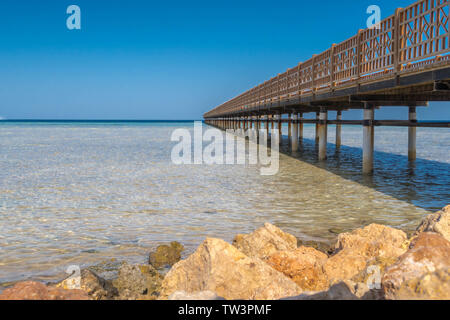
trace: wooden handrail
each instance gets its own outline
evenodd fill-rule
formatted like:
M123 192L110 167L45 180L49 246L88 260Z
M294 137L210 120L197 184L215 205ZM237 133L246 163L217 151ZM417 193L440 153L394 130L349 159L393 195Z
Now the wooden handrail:
M374 78L397 74L409 69L423 65L424 61L435 59L431 64L438 63L441 56L446 55L450 52L449 6L450 0L420 0L403 9L396 9L394 14L380 22L380 29L369 29L361 30L354 36L338 44L333 44L331 48L292 68L228 101L206 113L204 117L211 117L235 112L252 106L275 101L280 103L283 97L288 98L292 95L302 96L304 94L326 89L333 90L341 85L351 82L360 83ZM294 75L295 81L290 85L289 73L295 70Z

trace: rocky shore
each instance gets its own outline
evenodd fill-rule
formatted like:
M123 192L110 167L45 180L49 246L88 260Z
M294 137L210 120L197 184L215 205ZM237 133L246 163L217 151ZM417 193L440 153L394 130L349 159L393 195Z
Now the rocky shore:
M381 225L372 224L348 233L339 233L335 245L327 250L304 245L293 236L268 223L250 234L236 235L232 245L220 239L208 238L186 259L180 261L183 246L176 242L160 246L150 254L148 264L142 265L131 265L125 262L119 267L117 277L111 280L103 279L90 268L82 270L79 277L71 277L56 284L46 284L30 281L20 282L0 293L0 300L18 299L69 300L101 300L134 299L145 300L163 299L182 300L225 299L265 300L278 299L303 300L326 299L381 299L450 299L450 205L425 217L413 235L409 238L404 231ZM169 272L163 272L170 267Z

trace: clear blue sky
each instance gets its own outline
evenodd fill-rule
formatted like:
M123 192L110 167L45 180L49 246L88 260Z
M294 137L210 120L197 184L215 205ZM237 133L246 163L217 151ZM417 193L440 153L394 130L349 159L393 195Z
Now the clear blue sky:
M372 4L380 5L383 17L389 16L398 7L409 5L413 0L279 1L195 1L103 0L56 0L50 1L0 0L0 117L11 119L200 119L203 113L247 89L326 49L333 43L342 41L364 28L367 17L366 8ZM82 30L69 31L66 27L66 8L72 4L80 5L82 15ZM423 119L450 119L449 103L439 103L418 114ZM406 110L397 108L379 112L381 116L405 118Z

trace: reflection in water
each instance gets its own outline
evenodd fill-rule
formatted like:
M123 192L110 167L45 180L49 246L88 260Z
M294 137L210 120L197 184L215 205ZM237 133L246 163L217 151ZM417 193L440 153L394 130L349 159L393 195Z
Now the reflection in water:
M401 148L406 148L403 129L376 129L375 176L368 178L361 176L360 128L343 126L343 145L337 154L332 143L328 149L329 161L317 163L312 126L305 126L305 139L300 152L293 154L281 154L279 174L272 176L261 176L258 166L227 165L219 166L199 165L177 166L170 162L171 147L170 136L173 130L180 127L192 128L192 123L134 123L110 124L80 123L49 124L9 123L0 125L0 254L0 283L30 277L47 280L59 278L68 265L79 264L83 266L96 264L111 258L126 259L132 262L145 262L147 253L159 243L175 240L182 242L187 248L185 255L191 253L206 236L217 237L231 241L235 234L251 232L268 220L300 238L331 242L338 232L349 230L374 222L412 230L424 214L446 205L449 197L449 130L418 129L418 159L414 165L408 162ZM333 141L333 132L330 125L329 141Z

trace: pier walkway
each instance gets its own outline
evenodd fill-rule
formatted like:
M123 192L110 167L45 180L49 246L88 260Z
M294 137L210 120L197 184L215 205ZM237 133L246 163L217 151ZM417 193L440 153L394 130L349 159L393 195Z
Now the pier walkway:
M290 140L293 149L297 149L299 141L303 135L303 123L316 123L316 141L319 145L318 160L326 160L327 130L328 124L336 124L336 146L341 146L341 125L363 125L363 174L373 173L374 133L374 126L407 126L409 131L408 148L410 161L416 160L416 127L437 127L450 128L450 121L434 122L417 122L416 107L427 107L429 101L450 101L450 44L449 11L450 0L421 0L405 8L398 8L394 14L381 21L377 28L361 30L354 36L338 44L333 44L329 49L266 81L204 114L205 122L223 129L273 129L275 123L280 133L283 123L288 123ZM407 120L375 120L374 115L377 108L391 106L406 106L410 112ZM342 113L351 109L363 109L363 120L342 120ZM328 111L336 111L337 116L335 120L328 119ZM316 113L316 119L304 119L305 113Z

